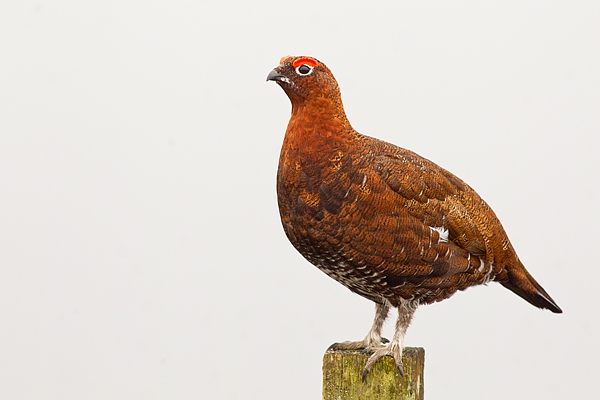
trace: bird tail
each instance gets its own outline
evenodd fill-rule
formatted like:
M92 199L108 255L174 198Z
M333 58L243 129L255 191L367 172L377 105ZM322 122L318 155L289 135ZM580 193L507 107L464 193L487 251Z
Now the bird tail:
M561 309L545 290L542 287L528 272L520 261L518 268L512 268L508 269L508 280L500 283L505 287L521 297L536 307L549 310L555 313L562 313Z

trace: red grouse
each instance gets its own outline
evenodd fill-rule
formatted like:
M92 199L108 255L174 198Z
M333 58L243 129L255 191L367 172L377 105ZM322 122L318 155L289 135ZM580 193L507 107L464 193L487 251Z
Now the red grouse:
M363 371L363 378L381 356L392 355L401 374L403 339L417 306L447 299L459 290L495 280L537 307L561 314L561 309L523 266L496 215L472 188L453 174L413 152L359 133L352 128L345 114L338 84L328 68L313 57L288 57L281 58L280 65L268 74L267 80L278 82L291 101L292 111L281 150L277 178L277 192L280 215L285 233L295 248L310 262L352 291L375 302L376 310L373 326L362 341L335 343L334 349L365 349L372 353ZM380 333L390 307L398 308L398 317L393 338L386 346Z

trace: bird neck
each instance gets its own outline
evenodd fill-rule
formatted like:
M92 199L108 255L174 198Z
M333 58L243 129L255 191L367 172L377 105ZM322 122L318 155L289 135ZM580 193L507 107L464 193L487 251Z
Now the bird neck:
M354 131L347 118L341 103L334 102L330 99L326 98L321 98L299 104L292 104L292 113L288 127L288 134L292 133L300 135L307 139L314 137L328 138L343 137L353 133Z
M329 129L337 128L343 131L353 131L353 130L346 116L340 97L333 97L325 96L302 101L292 101L292 113L290 122L294 121L302 123L307 127L309 125L325 127Z
M318 165L322 160L328 160L332 154L340 151L344 152L348 146L358 134L351 126L343 110L335 107L325 101L323 105L318 102L301 106L293 106L292 113L286 132L282 149L282 159L294 159L301 164L308 161Z

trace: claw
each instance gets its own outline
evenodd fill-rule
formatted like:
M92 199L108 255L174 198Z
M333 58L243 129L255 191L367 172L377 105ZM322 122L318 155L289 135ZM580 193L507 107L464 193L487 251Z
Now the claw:
M363 370L362 375L362 382L365 383L366 383L366 378L368 374L369 370L366 369L366 366Z
M398 363L396 363L397 368L401 376L404 377L404 374L402 362Z
M376 361L371 362L371 357L367 362L367 363L363 369L362 376L362 381L366 383L366 378L373 366L380 357L374 360ZM396 366L400 375L404 378L404 372L402 362L400 361L400 363L396 362Z

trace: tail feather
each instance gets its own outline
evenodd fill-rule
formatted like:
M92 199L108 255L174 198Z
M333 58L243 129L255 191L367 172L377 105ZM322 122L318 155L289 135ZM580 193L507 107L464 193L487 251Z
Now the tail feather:
M508 269L508 280L501 282L502 285L538 308L547 309L555 313L562 313L562 310L546 291L542 287L527 271L519 261L519 268L515 269Z

